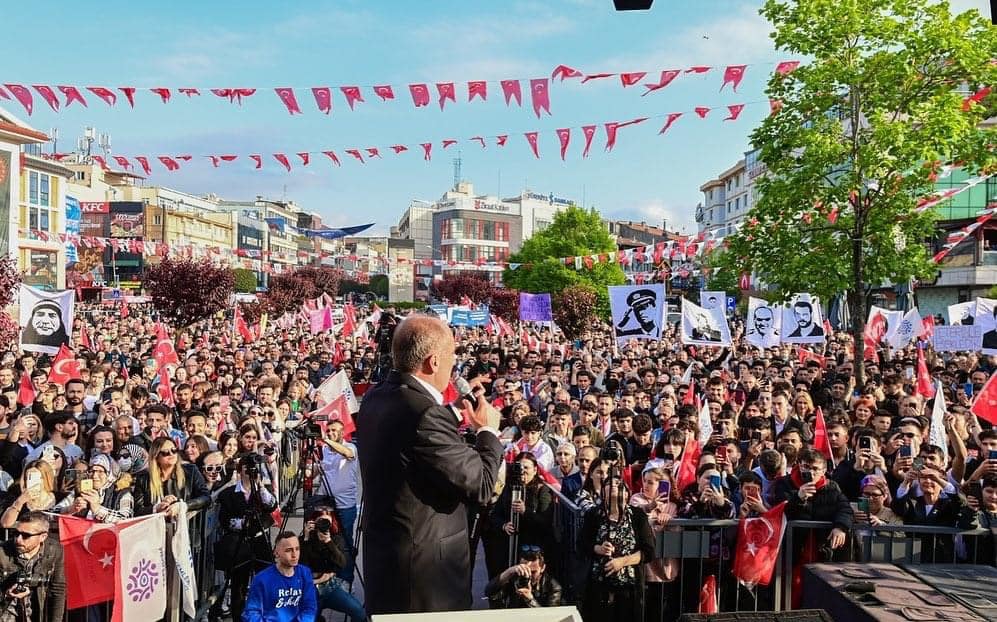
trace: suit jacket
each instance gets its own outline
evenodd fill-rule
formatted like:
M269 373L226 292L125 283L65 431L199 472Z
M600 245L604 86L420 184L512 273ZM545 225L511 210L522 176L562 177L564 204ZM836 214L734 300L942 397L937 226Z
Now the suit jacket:
M495 435L486 432L477 435L474 446L468 445L458 431L459 420L451 410L439 405L414 377L392 370L385 381L365 394L358 417L359 457L364 487L364 510L362 520L366 607L369 614L471 610L471 576L467 504L487 505L493 494L504 449Z

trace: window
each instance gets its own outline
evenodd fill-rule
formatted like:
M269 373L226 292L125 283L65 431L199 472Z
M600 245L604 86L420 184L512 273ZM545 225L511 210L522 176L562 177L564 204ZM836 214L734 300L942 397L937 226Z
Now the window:
M160 215L154 215L153 220L153 224L156 225L162 225L162 216Z
M30 170L28 188L28 212L29 228L44 231L52 231L52 212L53 202L51 177L47 174Z

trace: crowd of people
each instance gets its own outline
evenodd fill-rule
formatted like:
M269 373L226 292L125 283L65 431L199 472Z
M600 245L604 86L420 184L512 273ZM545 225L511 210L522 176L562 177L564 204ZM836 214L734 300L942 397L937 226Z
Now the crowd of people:
M944 443L930 443L932 403L916 392L916 347L891 352L884 344L865 365L865 383L855 386L852 339L844 333L830 335L822 355L803 362L792 345L760 351L745 344L735 318L733 348L683 347L674 326L664 328L662 339L615 343L610 327L597 322L576 341L538 325L508 334L489 328L455 328L452 375L475 383L502 418L496 431L506 459L489 498L468 511L473 556L481 545L489 581L482 595L494 607L534 607L578 603L586 620L667 620L696 607L704 574L719 574L721 609L735 609L740 591L730 573L736 529L714 530L708 558L692 567L688 560L660 558L655 554L655 535L681 528L681 519L729 519L758 516L785 500L787 518L826 522L827 526L794 540L796 562L853 560L863 539L883 525L931 525L968 529L997 527L997 430L968 409L997 367L997 356L927 353L927 366L945 396ZM355 596L356 539L361 486L357 456L365 437L348 438L353 422L334 421L322 427L313 466L296 455L296 428L315 409L315 389L342 369L355 384L377 382L385 353L376 338L311 332L307 325L272 329L250 343L233 333L231 319L220 316L170 334L179 358L163 372L155 354L160 324L153 308L131 304L126 318L117 305L77 304L74 345L85 326L93 349L75 348L81 377L60 384L49 381L52 357L22 352L12 343L0 357L0 524L12 539L0 551L1 620L88 620L107 615L107 604L67 611L55 513L110 523L158 512L179 521L178 509L218 511L215 575L197 579L226 590L210 611L215 619L310 619L324 610L344 611L354 620L366 620L363 603ZM994 537L923 536L925 560L995 564ZM304 530L278 534L279 507L291 491L280 489L301 468L310 483ZM577 541L568 543L554 517L556 503L582 515ZM817 411L825 421L829 455L816 450ZM697 446L704 406L708 411L711 435ZM564 549L577 550L572 567L564 567ZM691 474L682 470L694 448L698 453ZM264 612L282 609L286 617L266 618ZM377 317L358 307L360 322ZM27 381L35 397L23 404Z

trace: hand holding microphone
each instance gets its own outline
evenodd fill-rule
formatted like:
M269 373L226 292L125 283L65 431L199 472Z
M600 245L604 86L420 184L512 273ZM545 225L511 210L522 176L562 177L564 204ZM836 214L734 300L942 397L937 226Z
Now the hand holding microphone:
M458 377L455 382L455 387L461 396L460 401L465 402L468 422L475 431L483 427L488 427L497 430L500 423L501 413L491 406L485 398L483 389L481 385L482 378L478 377L469 382L462 377Z

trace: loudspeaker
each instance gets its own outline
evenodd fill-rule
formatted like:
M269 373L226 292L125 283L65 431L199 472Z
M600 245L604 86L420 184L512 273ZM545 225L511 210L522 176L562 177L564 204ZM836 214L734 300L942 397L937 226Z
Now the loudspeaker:
M614 0L614 5L617 11L644 10L649 10L654 0Z
M679 618L679 622L834 622L830 615L820 609L808 609L804 610L777 612L735 612L711 614L684 614Z

